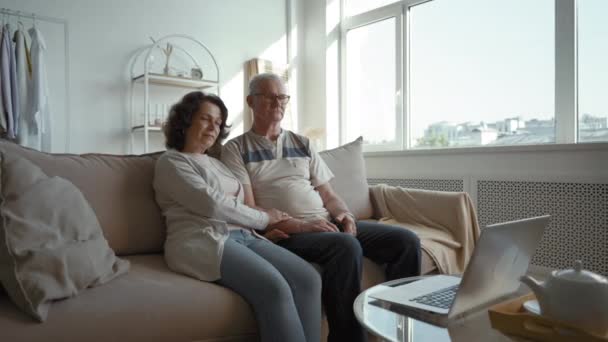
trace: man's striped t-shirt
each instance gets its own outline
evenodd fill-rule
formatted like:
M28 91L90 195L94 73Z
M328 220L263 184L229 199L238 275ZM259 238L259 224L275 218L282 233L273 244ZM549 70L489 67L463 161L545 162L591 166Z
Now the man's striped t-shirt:
M252 185L256 205L266 208L275 208L286 212L294 217L303 219L330 218L328 211L324 208L322 200L315 188L320 185L327 183L333 178L333 174L318 154L311 148L309 140L305 137L283 129L275 143L263 136L250 131L227 142L223 147L221 159L242 183Z

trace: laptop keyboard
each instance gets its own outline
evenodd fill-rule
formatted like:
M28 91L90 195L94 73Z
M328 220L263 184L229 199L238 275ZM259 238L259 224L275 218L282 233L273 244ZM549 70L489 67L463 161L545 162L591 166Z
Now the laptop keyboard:
M449 309L453 301L459 285L455 285L450 287L433 292L411 299L409 300L414 302L444 309Z

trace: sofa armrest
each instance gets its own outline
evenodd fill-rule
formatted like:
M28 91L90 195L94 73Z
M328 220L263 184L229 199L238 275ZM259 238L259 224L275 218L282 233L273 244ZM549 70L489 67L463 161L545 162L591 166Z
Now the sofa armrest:
M476 211L468 194L464 192L449 192L422 190L391 186L382 184L370 186L370 195L374 211L374 218L390 223L396 222L409 228L419 235L422 241L422 247L431 254L442 272L457 272L463 270L473 250L480 233ZM450 258L447 253L454 253Z
M400 222L407 223L421 223L426 221L443 226L448 226L455 221L473 221L477 224L477 217L473 207L469 195L465 192L455 192L424 190L378 184L370 187L370 197L373 207L373 218L378 219L389 217L393 218Z

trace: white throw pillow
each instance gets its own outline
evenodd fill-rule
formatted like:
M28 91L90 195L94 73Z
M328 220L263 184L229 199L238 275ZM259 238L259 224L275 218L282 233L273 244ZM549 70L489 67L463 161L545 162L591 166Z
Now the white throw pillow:
M365 164L362 153L362 147L363 139L360 137L353 141L334 149L323 151L319 153L325 162L334 174L335 177L329 183L335 191L346 203L350 211L354 214L357 219L367 219L372 217L373 212L366 175Z
M41 322L45 321L51 301L75 296L80 290L105 283L119 275L128 272L129 262L118 259L108 245L95 214L79 190L71 182L59 177L49 177L36 166L25 158L0 153L0 281L13 302L21 309Z

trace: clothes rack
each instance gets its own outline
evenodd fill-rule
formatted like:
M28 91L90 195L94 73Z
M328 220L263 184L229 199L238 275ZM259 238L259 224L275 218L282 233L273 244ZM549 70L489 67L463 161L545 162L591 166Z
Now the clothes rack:
M31 19L34 27L38 21L39 21L62 25L64 34L64 58L65 68L64 66L65 74L65 97L64 101L65 115L65 153L70 152L70 117L70 92L69 53L69 25L66 19L57 18L35 14L18 10L14 10L6 8L0 8L0 15L3 17L7 15L19 18L18 19L22 18Z

